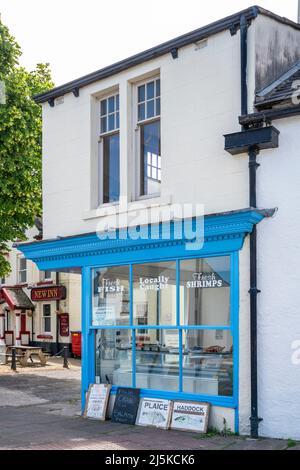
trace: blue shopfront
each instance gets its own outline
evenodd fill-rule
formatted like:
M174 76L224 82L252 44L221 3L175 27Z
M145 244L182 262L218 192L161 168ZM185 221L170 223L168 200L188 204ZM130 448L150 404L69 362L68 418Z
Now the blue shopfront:
M214 406L234 410L236 432L238 431L239 387L239 253L243 246L245 238L268 213L261 211L248 209L204 217L204 242L202 248L192 246L194 241L176 237L173 223L167 240L164 236L164 224L158 225L155 238L149 226L143 227L143 237L132 239L125 229L116 232L116 237L99 237L95 233L19 245L19 249L42 270L82 271L82 404L83 408L89 383L111 383L113 395L119 386L136 387L141 390L141 396L161 398L207 401Z

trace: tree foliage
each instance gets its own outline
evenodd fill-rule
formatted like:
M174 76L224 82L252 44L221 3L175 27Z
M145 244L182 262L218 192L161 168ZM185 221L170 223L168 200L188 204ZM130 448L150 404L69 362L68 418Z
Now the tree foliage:
M9 33L8 29L0 22L0 80L5 87L5 102L0 105L0 276L6 275L10 270L6 255L8 251L9 242L18 239L25 240L25 231L33 225L35 217L41 215L41 140L42 124L41 107L34 102L32 97L53 87L50 71L49 64L37 64L35 71L28 71L23 67L19 66L19 60L21 53L20 47Z

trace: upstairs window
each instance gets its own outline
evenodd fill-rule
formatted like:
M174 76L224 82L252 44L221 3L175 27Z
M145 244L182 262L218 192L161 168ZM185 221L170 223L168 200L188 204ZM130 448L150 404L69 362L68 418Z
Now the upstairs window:
M139 133L139 159L138 163L139 173L139 196L155 195L160 193L161 179L161 147L160 114L160 78L152 79L142 84L137 87L137 121Z
M105 98L100 101L100 138L99 161L99 204L115 202L119 201L120 187L120 159L119 136L119 94L115 94Z

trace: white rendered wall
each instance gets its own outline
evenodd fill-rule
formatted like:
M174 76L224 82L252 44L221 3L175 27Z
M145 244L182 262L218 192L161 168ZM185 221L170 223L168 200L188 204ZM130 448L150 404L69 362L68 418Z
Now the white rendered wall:
M95 231L100 218L95 213L95 198L93 194L97 188L96 169L98 135L97 106L97 98L107 90L120 90L121 133L120 137L121 177L121 195L128 201L132 200L134 154L132 140L134 134L132 116L132 81L155 71L160 71L162 112L161 120L162 142L162 201L187 202L205 204L205 212L210 213L243 208L248 205L248 165L239 158L233 158L225 152L223 134L240 130L237 118L240 112L240 84L239 35L231 36L229 30L208 38L207 46L196 50L194 45L180 49L178 59L173 59L169 54L80 89L80 95L77 99L70 93L64 96L64 103L51 108L46 102L43 106L43 192L44 214L44 239Z
M292 354L296 352L292 347L294 341L300 340L300 276L299 272L300 258L300 174L299 139L300 117L295 117L272 123L281 131L279 149L262 151L259 161L261 165L258 171L258 206L263 207L278 207L278 211L273 219L266 220L258 226L258 271L259 287L262 291L258 298L258 353L259 415L264 419L259 428L262 435L267 436L300 439L300 364L292 364ZM300 358L299 352L295 358Z

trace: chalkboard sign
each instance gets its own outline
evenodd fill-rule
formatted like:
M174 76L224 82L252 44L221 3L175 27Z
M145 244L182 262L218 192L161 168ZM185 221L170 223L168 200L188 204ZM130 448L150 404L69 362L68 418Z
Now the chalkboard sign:
M140 389L123 388L119 388L117 392L111 420L112 422L126 424L134 425L135 424L140 398Z
M111 386L107 384L91 384L88 391L86 400L84 416L86 418L96 419L101 420L105 420L106 416L106 413Z

